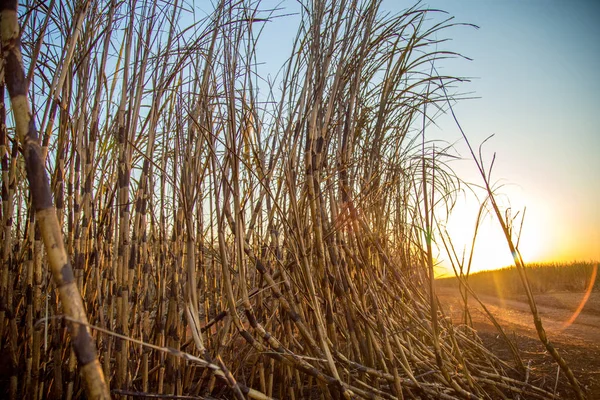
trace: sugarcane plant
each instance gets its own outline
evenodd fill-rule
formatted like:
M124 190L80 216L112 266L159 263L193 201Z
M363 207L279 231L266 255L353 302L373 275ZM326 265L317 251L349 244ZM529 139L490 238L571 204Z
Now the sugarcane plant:
M1 104L2 217L0 339L11 365L0 384L10 398L24 396L56 399L99 396L122 398L148 397L191 398L483 398L492 393L507 397L554 398L552 391L527 383L521 365L511 365L491 353L469 327L453 325L436 299L434 247L439 233L438 221L456 196L460 182L447 163L452 146L431 140L425 133L450 98L458 100L463 79L438 73L432 66L458 56L442 37L462 26L441 12L416 5L396 14L385 14L377 1L301 1L291 17L279 9L264 9L259 1L217 1L209 11L188 2L78 0L41 2L26 0L17 15L16 2L2 2L3 81L12 102L9 110ZM269 46L267 26L280 17L299 22L284 65L274 79L261 76L261 46ZM57 289L48 284L47 264Z
M24 159L31 199L32 217L43 241L47 254L47 258L54 282L57 287L64 315L68 317L67 322L73 350L77 359L89 399L109 399L110 395L105 377L98 359L95 345L88 326L88 321L82 299L76 283L75 276L64 245L62 232L52 200L52 194L36 127L32 114L28 97L28 82L26 78L21 51L20 32L17 15L17 0L0 2L0 29L2 48L2 73L11 102L14 120L15 133ZM6 120L4 120L2 129L6 131Z

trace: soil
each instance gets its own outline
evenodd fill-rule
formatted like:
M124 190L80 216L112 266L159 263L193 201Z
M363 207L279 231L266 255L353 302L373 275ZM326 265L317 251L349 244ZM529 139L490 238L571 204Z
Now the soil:
M578 315L573 321L575 312L585 298L585 293L540 293L534 297L548 338L568 364L586 392L587 399L600 399L600 293L592 292ZM529 382L553 391L555 387L561 398L569 399L575 397L564 374L560 373L558 384L556 382L558 367L541 342L535 329L529 305L524 295L508 299L485 295L479 295L481 300L503 328L506 334L516 341L524 364L529 366L531 373ZM487 347L500 358L512 364L512 357L508 347L479 304L469 295L469 309L472 320L472 324ZM437 292L444 311L457 324L464 323L463 310L458 289L442 288Z

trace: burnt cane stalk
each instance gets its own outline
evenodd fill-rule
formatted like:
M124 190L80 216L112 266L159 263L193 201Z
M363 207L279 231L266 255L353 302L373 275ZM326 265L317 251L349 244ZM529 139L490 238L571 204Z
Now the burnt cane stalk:
M25 75L22 59L16 0L1 0L0 5L0 29L6 84L12 105L16 132L19 141L22 145L32 201L39 227L47 253L47 257L52 273L53 279L58 289L64 313L69 318L67 323L72 340L73 349L79 363L88 398L93 399L110 399L110 394L96 352L95 345L87 326L88 322L80 293L76 285L72 267L67 256L59 223L52 200L48 177L45 170L41 149L27 94L28 84Z

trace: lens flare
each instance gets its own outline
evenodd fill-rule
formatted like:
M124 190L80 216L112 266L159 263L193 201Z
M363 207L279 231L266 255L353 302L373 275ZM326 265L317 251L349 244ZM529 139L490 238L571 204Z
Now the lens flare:
M581 302L571 317L567 321L563 323L561 327L561 331L569 327L577 318L583 309L589 298L592 292L595 282L598 268L598 264L594 265L591 277L590 282L583 297Z

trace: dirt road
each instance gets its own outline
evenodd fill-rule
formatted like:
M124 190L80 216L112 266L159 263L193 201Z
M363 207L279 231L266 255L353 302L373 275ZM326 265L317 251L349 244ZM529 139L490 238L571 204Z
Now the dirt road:
M588 399L600 399L600 293L596 292L591 294L575 319L574 314L584 298L584 293L551 293L536 296L537 306L548 337L568 363L582 384L588 391ZM554 386L557 367L540 342L534 326L530 308L525 296L506 299L481 294L480 298L509 336L513 337L522 353L523 362L530 364L533 371L537 373L539 382L549 387ZM498 333L474 298L469 298L469 307L474 327L491 350L506 361L510 360L510 355L504 342L498 337ZM456 324L462 323L462 308L458 291L453 289L441 288L438 294L446 314L451 317ZM564 398L571 398L565 379L561 377L558 391L562 393Z

